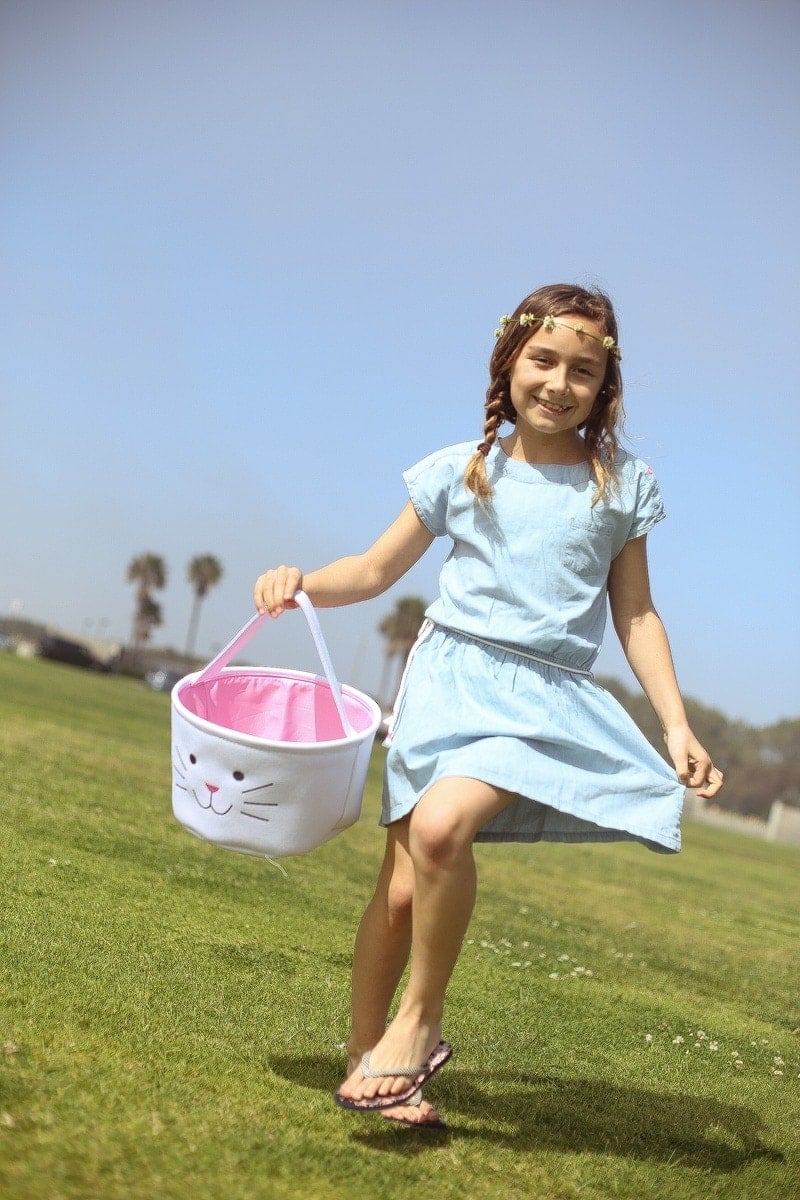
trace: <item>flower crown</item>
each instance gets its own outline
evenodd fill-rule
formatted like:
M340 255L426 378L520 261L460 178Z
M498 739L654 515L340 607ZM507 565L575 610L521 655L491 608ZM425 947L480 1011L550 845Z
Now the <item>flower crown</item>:
M622 358L621 350L612 337L608 335L601 337L590 332L583 323L579 321L574 325L558 320L550 314L540 317L530 313L524 313L519 316L518 321L519 326L524 328L540 324L542 328L549 331L557 327L568 328L579 334L583 334L601 342L602 346L619 362ZM499 338L513 321L512 317L504 314L500 319L498 328L494 330L495 338Z

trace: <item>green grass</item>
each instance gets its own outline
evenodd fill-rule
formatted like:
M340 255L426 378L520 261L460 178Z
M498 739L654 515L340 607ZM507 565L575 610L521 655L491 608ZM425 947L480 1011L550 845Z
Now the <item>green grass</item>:
M382 751L376 752L362 820L355 828L307 857L285 860L286 877L265 862L217 850L189 836L170 816L169 700L131 681L0 655L0 845L0 1195L9 1200L347 1197L393 1197L672 1200L792 1200L800 1194L799 1146L800 1016L797 1006L797 851L689 824L682 855L662 858L635 846L479 846L482 890L450 994L445 1033L455 1046L454 1060L428 1089L450 1122L448 1133L423 1135L335 1108L330 1095L341 1075L347 1026L349 959L354 928L373 881L383 841L375 823Z

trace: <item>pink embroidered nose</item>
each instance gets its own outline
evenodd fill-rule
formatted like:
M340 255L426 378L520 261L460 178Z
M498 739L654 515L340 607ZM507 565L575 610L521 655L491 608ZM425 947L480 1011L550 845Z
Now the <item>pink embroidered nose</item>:
M219 791L219 787L206 782L206 786L209 791L212 795Z

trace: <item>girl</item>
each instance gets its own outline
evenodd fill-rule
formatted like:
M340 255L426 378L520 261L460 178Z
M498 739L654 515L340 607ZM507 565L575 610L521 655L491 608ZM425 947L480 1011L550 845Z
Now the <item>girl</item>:
M398 697L385 774L382 822L387 828L386 852L374 895L362 919L355 942L349 1071L335 1098L345 1108L382 1111L389 1119L427 1126L441 1125L437 1112L419 1097L421 1087L452 1053L440 1034L445 994L476 899L473 841L637 841L654 850L674 852L680 849L679 820L685 786L712 798L723 778L688 726L665 631L650 596L645 535L665 515L653 471L618 447L617 433L622 417L621 358L615 314L607 296L569 284L539 288L502 320L491 361L483 441L437 451L404 474L410 499L399 516L369 550L305 575L297 568L278 567L259 577L253 590L257 609L279 617L301 586L318 606L338 606L377 596L407 572L439 535L453 542ZM674 773L590 672L605 630L606 598L626 657L660 720ZM410 954L411 970L395 1016L387 1028L388 1011Z

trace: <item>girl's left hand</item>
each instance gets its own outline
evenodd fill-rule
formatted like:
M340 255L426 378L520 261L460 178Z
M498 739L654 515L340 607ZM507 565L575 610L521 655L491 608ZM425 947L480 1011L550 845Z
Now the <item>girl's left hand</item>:
M680 782L686 787L697 789L698 796L708 799L716 795L723 784L723 773L713 765L710 755L697 740L691 730L687 727L667 731L663 736Z

